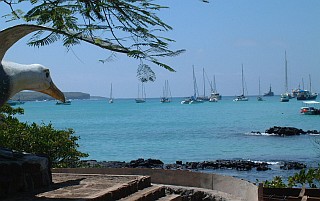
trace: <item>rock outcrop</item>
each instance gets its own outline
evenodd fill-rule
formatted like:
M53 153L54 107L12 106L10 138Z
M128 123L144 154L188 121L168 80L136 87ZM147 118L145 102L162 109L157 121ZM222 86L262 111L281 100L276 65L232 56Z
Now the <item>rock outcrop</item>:
M310 130L304 131L303 129L299 129L294 127L287 127L273 126L275 127L271 127L265 130L265 133L270 134L272 134L280 136L291 136L305 134L320 134L320 131L314 130ZM261 132L259 131L252 131L251 133L261 134Z

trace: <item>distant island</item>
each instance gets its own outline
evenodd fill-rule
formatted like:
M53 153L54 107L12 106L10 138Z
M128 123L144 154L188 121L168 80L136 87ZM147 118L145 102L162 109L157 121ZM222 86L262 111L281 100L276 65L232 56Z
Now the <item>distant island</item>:
M29 101L39 101L50 100L54 100L53 98L45 94L43 94L39 92L35 92L23 91L25 92L20 92L13 97L12 100ZM81 92L63 92L66 98L66 100L71 99L89 99L93 98L96 99L100 99L98 98L104 99L104 97L99 97L97 96L91 97L90 94Z

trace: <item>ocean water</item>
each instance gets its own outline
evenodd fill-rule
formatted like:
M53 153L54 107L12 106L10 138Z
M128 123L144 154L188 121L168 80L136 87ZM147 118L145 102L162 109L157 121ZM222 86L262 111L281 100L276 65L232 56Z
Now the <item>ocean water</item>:
M107 100L73 100L71 105L55 105L55 101L35 102L28 102L22 105L26 113L18 117L23 122L52 123L56 129L73 128L79 137L80 150L90 155L87 159L94 159L100 161L129 161L141 158L146 159L150 158L159 159L166 163L174 163L178 160L185 162L224 159L238 159L269 162L273 164L272 169L264 172L255 171L216 170L212 172L243 178L252 181L270 179L274 176L279 175L286 177L297 171L280 170L280 161L299 161L312 166L317 165L320 145L316 143L319 135L305 135L282 137L264 134L265 129L275 126L290 126L307 130L320 130L320 116L303 115L299 112L302 102L292 98L288 103L281 103L279 96L264 97L265 101L257 101L255 97L250 97L248 102L232 102L233 97L224 97L218 102L206 102L202 104L190 105L180 105L182 98L176 98L170 103L160 103L159 99L147 99L146 103L136 104L133 99L115 99L113 104L109 104ZM259 131L263 134L254 134L250 131Z

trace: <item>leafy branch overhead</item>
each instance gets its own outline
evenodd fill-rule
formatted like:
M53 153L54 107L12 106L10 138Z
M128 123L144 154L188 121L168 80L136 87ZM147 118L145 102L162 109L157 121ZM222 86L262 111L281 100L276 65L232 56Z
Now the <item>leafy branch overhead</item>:
M173 29L169 25L164 22L157 16L157 12L168 7L159 5L152 0L54 0L49 1L43 0L21 0L17 1L13 0L0 1L8 5L12 12L4 16L10 21L18 20L19 22L23 20L28 23L47 27L51 30L46 29L38 31L30 40L29 45L36 46L41 46L48 45L61 39L66 47L78 44L81 41L89 42L95 45L109 50L113 52L124 53L131 57L144 61L150 62L162 67L170 71L175 71L172 67L159 61L159 58L176 56L186 50L171 50L168 45L175 40L161 36L162 33ZM28 9L21 9L21 4L28 5L23 7ZM209 2L206 0L199 0L203 2Z

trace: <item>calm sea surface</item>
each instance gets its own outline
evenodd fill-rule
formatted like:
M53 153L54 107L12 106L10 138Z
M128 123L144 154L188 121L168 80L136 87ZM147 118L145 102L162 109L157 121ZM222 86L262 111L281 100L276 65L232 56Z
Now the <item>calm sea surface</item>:
M267 128L275 126L290 126L307 130L320 130L320 116L302 115L298 112L303 102L292 99L287 103L281 103L278 96L264 97L265 101L259 103L255 97L250 97L248 102L232 102L233 97L224 97L218 102L206 102L202 104L190 105L180 105L181 98L176 98L170 103L160 103L159 99L147 99L146 103L136 104L133 99L115 99L113 104L109 104L106 100L74 100L71 105L55 105L55 101L37 102L27 102L22 106L26 112L18 118L25 122L50 123L57 129L73 128L80 139L80 150L89 154L89 159L94 159L100 161L128 161L140 158L146 159L150 158L159 159L166 163L174 163L178 160L185 162L224 159L240 159L269 162L273 164L272 169L264 172L227 170L218 170L213 172L230 175L253 181L257 179L262 180L269 179L277 175L290 176L294 171L280 170L280 161L298 161L313 165L319 163L319 146L314 142L320 137L316 135L303 135L287 137L282 137L267 135L263 133ZM261 135L251 134L251 131L261 131Z

